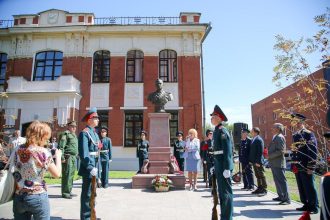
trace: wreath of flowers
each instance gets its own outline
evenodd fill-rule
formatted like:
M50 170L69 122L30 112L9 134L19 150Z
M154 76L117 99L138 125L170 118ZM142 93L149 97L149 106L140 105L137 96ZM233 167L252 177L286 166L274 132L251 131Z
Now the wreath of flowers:
M156 175L154 179L153 179L151 183L153 184L151 185L158 188L161 187L171 187L173 186L173 182L167 177L169 176L163 175Z

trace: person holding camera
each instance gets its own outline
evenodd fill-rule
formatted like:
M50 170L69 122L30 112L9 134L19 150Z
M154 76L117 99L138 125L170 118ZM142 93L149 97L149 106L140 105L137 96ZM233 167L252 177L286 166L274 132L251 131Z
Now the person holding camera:
M55 153L57 162L55 166L51 153L47 148L47 142L51 136L51 129L47 123L43 123L38 121L33 121L27 129L26 134L26 144L23 144L14 149L14 154L13 167L11 168L16 184L16 189L13 200L13 205L14 219L31 219L32 215L34 219L46 220L50 219L50 208L46 184L44 177L45 172L47 171L53 176L57 178L61 176L61 151L56 149Z
M77 125L75 121L72 121L67 124L68 130L67 130L60 135L59 148L63 153L61 158L62 162L62 174L61 189L62 197L68 199L72 199L72 196L75 196L70 192L72 192L73 184L73 180L76 169L76 159L78 152L78 140L76 134L75 135Z

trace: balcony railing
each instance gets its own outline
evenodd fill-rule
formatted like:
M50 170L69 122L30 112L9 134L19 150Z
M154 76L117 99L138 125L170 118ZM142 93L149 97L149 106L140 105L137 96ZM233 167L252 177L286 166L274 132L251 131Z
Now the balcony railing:
M4 28L13 27L13 20L0 20L0 28Z
M168 25L179 24L180 22L180 18L178 17L105 17L103 18L94 18L94 24L99 25Z
M94 25L173 25L180 24L180 17L104 17L100 18L94 18ZM0 29L3 28L8 28L13 27L15 21L11 20L0 20Z

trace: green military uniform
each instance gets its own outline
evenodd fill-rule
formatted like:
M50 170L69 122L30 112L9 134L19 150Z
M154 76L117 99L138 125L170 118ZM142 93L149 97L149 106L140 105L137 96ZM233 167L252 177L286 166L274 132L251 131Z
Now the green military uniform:
M65 198L71 198L71 193L73 185L73 178L75 173L76 167L76 158L78 154L78 140L76 134L72 133L68 130L61 134L58 148L62 151L62 178L61 183L62 197ZM76 123L77 122L73 121L69 123L68 122L68 126L76 126Z
M220 198L221 213L220 218L222 220L232 220L233 210L233 193L231 184L231 180L230 176L226 178L224 171L228 172L233 170L233 165L232 146L230 136L228 130L220 123L214 128L212 143L214 151L214 155L215 173L217 181L219 198ZM223 121L227 121L226 117L217 104L211 116L218 115Z

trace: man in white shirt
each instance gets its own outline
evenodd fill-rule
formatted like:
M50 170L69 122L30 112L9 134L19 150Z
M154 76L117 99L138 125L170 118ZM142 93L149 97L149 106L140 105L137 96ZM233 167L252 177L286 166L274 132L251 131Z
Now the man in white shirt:
M11 152L17 147L21 145L26 143L26 138L22 137L21 138L21 134L20 130L15 130L13 134L13 137L10 138L9 143L9 155L6 156L10 156Z

